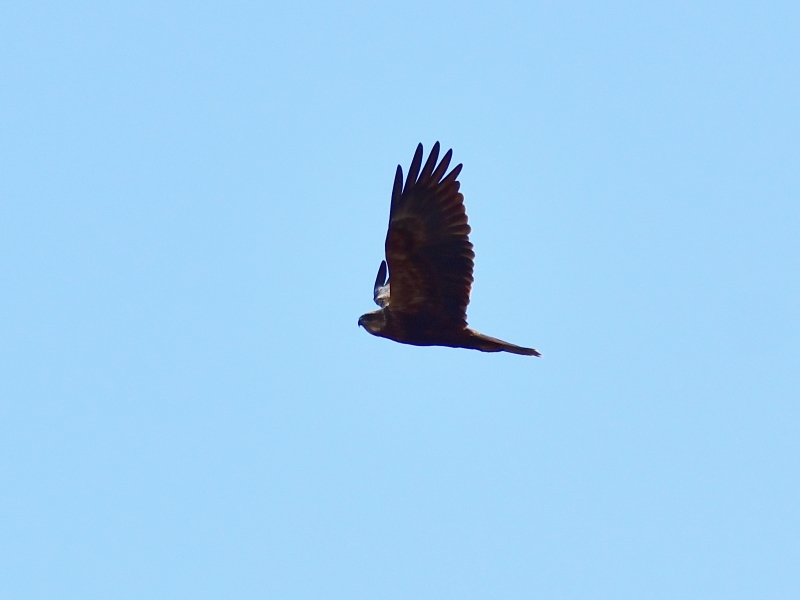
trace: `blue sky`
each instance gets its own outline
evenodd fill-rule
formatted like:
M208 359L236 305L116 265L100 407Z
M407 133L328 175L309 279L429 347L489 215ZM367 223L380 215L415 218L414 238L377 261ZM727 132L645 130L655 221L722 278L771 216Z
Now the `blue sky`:
M135 4L29 2L0 8L0 575L0 596L18 598L789 598L800 596L800 279L800 60L800 8L791 2L623 3L139 3ZM477 256L469 323L479 331L543 351L542 359L396 344L369 335L355 324L372 307L371 288L382 254L394 169L438 140L464 165L461 181Z

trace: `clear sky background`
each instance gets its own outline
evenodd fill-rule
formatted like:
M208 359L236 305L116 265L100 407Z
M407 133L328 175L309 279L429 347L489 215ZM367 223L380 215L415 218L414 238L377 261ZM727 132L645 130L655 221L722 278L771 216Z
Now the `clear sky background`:
M0 594L3 598L550 599L799 598L800 579L800 6L795 2L404 2L389 3L5 2L0 10ZM428 149L438 139L463 165L462 183L477 256L469 321L479 331L543 351L543 358L400 345L368 335L356 322L372 305L372 285L382 254L396 164L407 166L419 141Z

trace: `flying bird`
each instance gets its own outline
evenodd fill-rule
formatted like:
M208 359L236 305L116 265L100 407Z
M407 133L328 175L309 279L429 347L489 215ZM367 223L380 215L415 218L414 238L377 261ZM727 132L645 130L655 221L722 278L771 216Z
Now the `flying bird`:
M435 345L479 350L485 352L508 352L521 355L540 356L538 350L519 346L481 334L467 327L466 312L473 279L473 247L468 238L470 230L457 178L463 166L459 164L445 176L452 157L452 150L448 150L437 166L440 145L436 141L424 166L422 166L423 146L418 144L404 185L402 167L397 167L391 199L389 226L385 244L386 260L382 261L374 285L374 301L382 308L360 316L358 324L374 335L402 343L423 346Z

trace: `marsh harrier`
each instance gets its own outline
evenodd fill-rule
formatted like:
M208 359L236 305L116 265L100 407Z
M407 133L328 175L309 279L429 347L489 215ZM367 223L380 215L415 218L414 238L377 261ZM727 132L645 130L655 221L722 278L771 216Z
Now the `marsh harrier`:
M418 144L404 185L402 168L398 165L392 192L389 225L385 245L386 260L381 263L374 286L374 300L382 309L362 315L357 322L372 334L402 343L423 346L433 345L474 349L486 352L506 352L540 357L538 350L518 346L481 334L467 327L466 312L473 279L473 247L468 238L470 230L457 178L462 168L460 163L445 176L452 157L450 149L436 166L440 147L436 141L426 162L422 167L423 146Z

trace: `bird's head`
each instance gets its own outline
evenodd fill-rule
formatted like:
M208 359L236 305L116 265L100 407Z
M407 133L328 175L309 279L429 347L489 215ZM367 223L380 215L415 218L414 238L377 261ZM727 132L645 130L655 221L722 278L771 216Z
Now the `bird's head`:
M368 313L361 316L358 321L358 325L364 327L369 332L376 335L384 328L386 321L383 309Z

